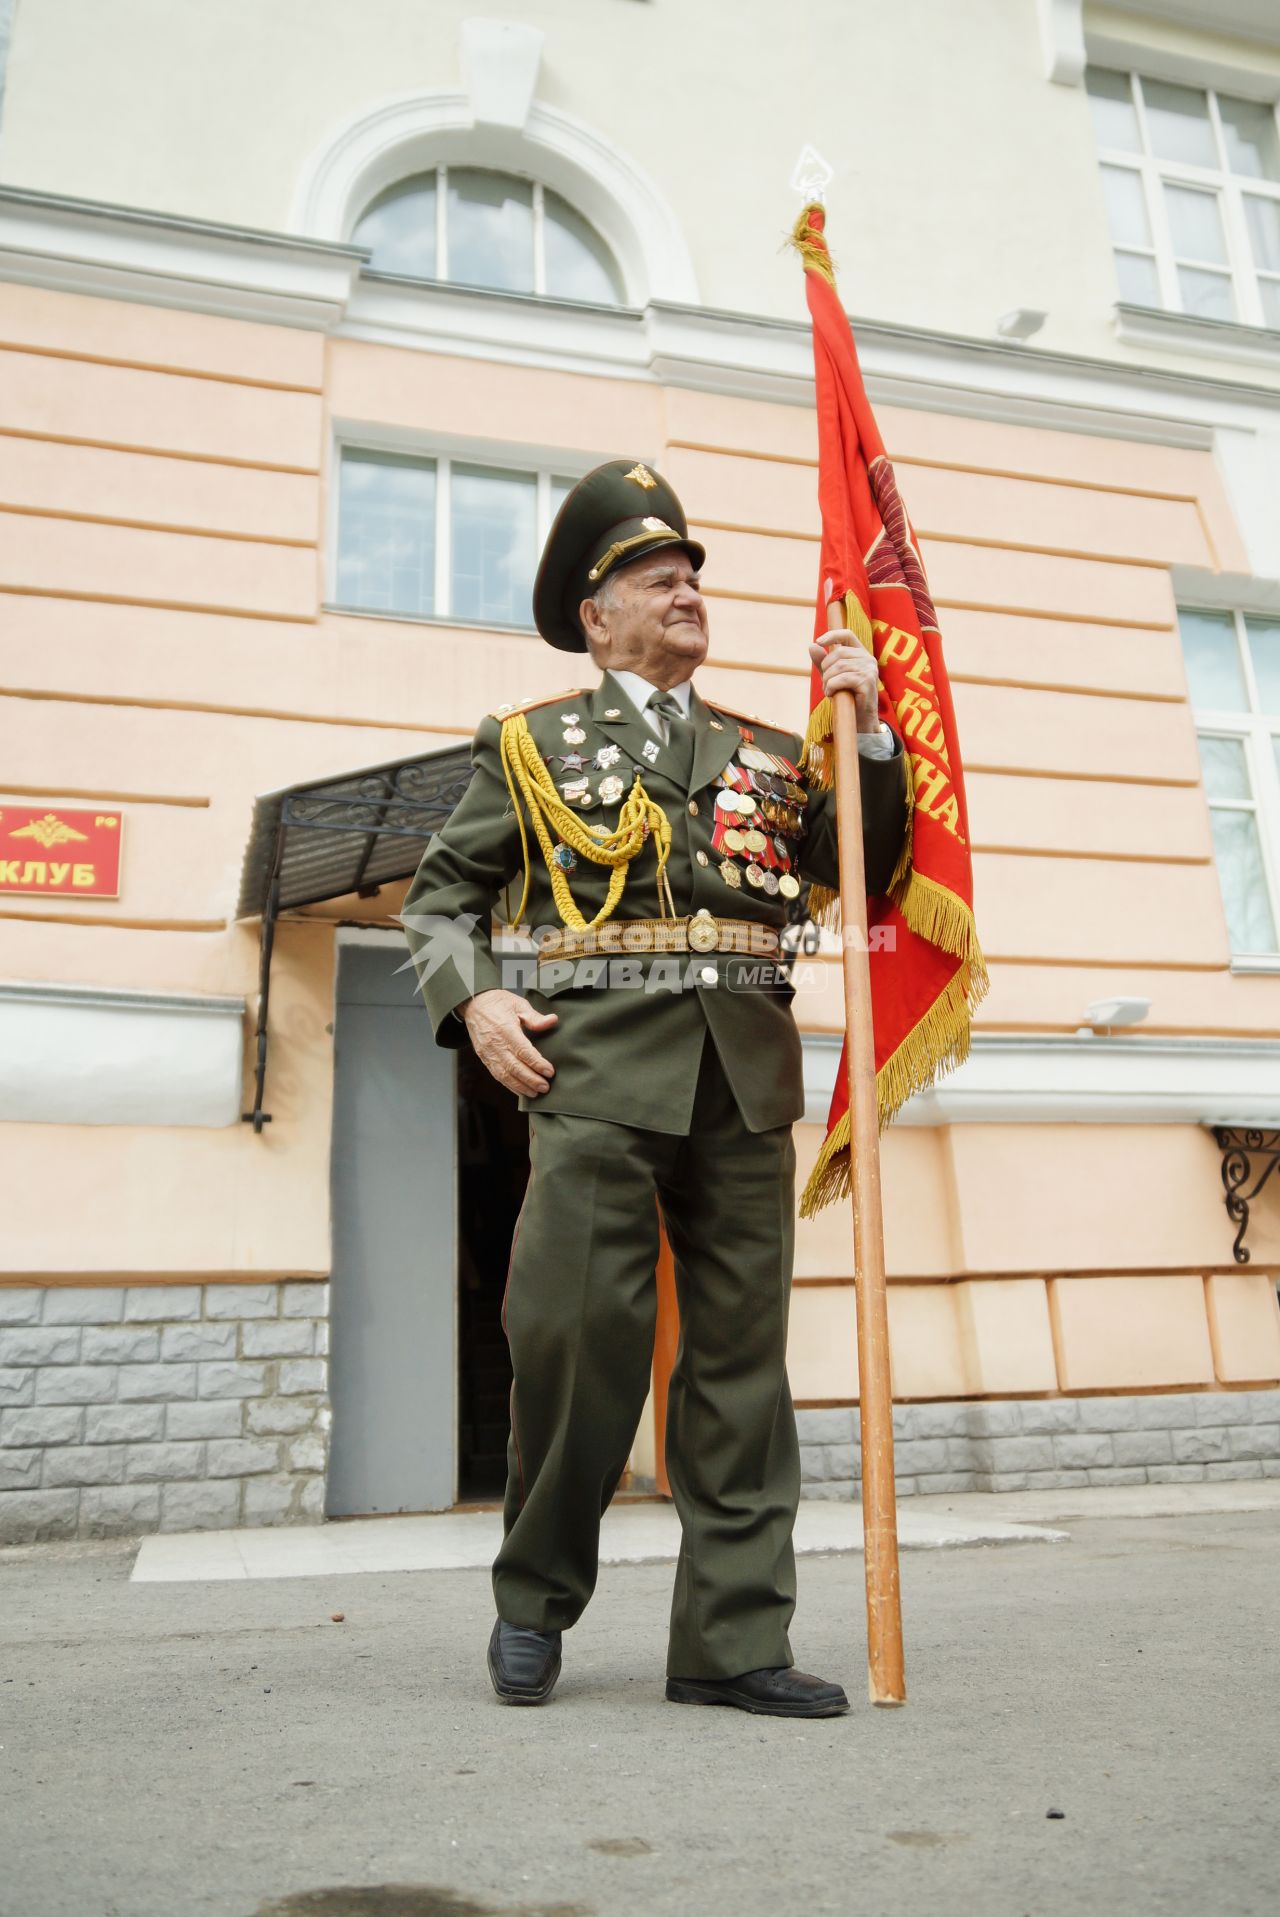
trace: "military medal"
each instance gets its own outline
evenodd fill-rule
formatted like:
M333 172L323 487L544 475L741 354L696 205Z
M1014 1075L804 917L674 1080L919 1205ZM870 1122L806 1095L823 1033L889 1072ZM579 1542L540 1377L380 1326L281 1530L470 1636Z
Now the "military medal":
M762 883L767 894L771 896L777 895L780 889L780 881L777 875L771 871L767 871L763 874Z
M768 845L768 841L765 834L757 830L750 830L737 836L741 839L742 847L756 855L766 851Z
M721 843L726 850L734 854L742 852L746 845L746 836L736 828L730 828L725 831Z
M620 799L625 789L625 781L614 773L601 781L598 788L599 797L605 804L612 804Z
M719 867L720 876L730 889L741 889L741 874L739 869L730 859L726 859Z
M571 750L568 754L557 755L563 769L578 772L585 766L586 761L582 754Z
M619 762L622 755L620 747L612 742L600 747L596 754L593 762L596 769L606 771Z
M588 779L580 778L567 782L561 789L565 800L571 804L584 804L590 801L590 789Z
M800 887L798 881L789 872L778 878L778 889L782 896L788 899L792 899L799 895Z
M563 737L566 744L575 746L584 742L587 736L585 731L579 725L566 728Z
M749 885L758 890L764 887L766 882L766 874L763 868L753 861L745 867L745 876Z
M559 869L567 874L575 870L578 862L577 857L571 847L564 843L558 843L554 849L553 855L555 862Z

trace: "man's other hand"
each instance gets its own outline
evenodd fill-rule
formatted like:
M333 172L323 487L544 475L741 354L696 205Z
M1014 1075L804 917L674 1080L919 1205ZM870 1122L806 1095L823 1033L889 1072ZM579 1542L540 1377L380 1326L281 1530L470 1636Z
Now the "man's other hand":
M558 1023L555 1013L539 1013L524 997L506 990L492 987L465 1002L459 1009L478 1059L498 1082L514 1093L535 1097L546 1091L555 1069L525 1035L526 1031L542 1032Z
M860 733L875 733L878 729L878 670L876 661L861 643L842 633L823 643L810 643L810 658L821 670L824 694L829 697L840 690L853 692L857 709L857 726Z

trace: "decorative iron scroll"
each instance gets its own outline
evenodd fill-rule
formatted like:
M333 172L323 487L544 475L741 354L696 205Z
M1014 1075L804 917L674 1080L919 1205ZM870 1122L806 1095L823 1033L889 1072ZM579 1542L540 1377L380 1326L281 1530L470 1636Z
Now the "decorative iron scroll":
M427 839L446 823L473 775L468 756L452 752L364 772L283 793L273 823L271 814L251 845L240 909L261 912L258 1013L255 1043L253 1108L241 1116L259 1134L272 1117L263 1107L268 1050L271 967L279 913L349 893L370 897L382 883L410 874ZM326 856L326 844L345 847L340 857ZM351 835L364 839L363 845L350 845Z
M1250 1208L1264 1189L1280 1161L1280 1130L1221 1126L1212 1128L1214 1137L1223 1155L1221 1173L1228 1215L1237 1226L1233 1247L1234 1260L1239 1264L1248 1264L1250 1253L1244 1242L1249 1222Z

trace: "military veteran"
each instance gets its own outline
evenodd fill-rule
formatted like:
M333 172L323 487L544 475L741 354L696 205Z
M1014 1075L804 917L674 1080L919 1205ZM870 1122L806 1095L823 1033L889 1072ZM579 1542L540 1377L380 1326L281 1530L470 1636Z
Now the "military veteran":
M536 628L554 648L589 655L600 682L490 714L475 733L472 780L449 822L428 846L402 915L439 1044L467 1043L529 1115L531 1173L510 1259L504 1317L514 1370L503 1539L492 1573L497 1614L487 1658L493 1688L506 1703L543 1703L560 1674L562 1635L580 1616L596 1584L600 1520L624 1471L649 1387L654 1340L659 1207L674 1257L681 1334L668 1400L665 1461L683 1532L669 1628L667 1699L782 1716L836 1716L849 1708L841 1686L794 1669L788 1631L796 1599L792 1535L799 1494L799 1454L785 1359L794 1216L793 1124L803 1113L802 1058L786 972L775 963L790 903L806 883L837 884L833 794L810 782L795 733L699 696L692 679L708 653L708 615L699 580L705 556L670 485L642 463L619 459L590 472L567 496L548 537L533 590ZM866 872L873 893L887 887L905 830L905 763L899 739L878 721L876 663L860 644L811 648L828 692L848 688L857 700ZM494 907L508 886L539 939L537 964L515 991L489 941ZM456 928L445 962L429 951L443 923Z

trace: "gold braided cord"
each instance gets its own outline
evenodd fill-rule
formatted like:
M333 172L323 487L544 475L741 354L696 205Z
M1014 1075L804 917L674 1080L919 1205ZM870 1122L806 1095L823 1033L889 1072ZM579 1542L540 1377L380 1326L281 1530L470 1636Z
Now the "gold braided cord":
M664 917L676 915L666 870L672 842L672 827L663 809L648 796L638 774L622 806L615 830L597 838L557 789L521 712L504 718L500 734L500 757L520 833L524 865L524 883L519 906L511 923L513 930L521 923L528 901L531 878L530 852L524 818L526 810L546 863L554 899L563 924L580 932L600 924L611 916L623 895L629 865L652 837L657 851L659 905ZM587 921L575 904L566 874L555 859L552 832L575 853L593 863L611 868L606 900L594 919Z
M833 264L820 226L816 229L810 225L810 213L816 210L822 212L821 202L812 201L806 204L794 226L790 240L791 245L800 253L804 268L816 272L834 287L835 281Z

